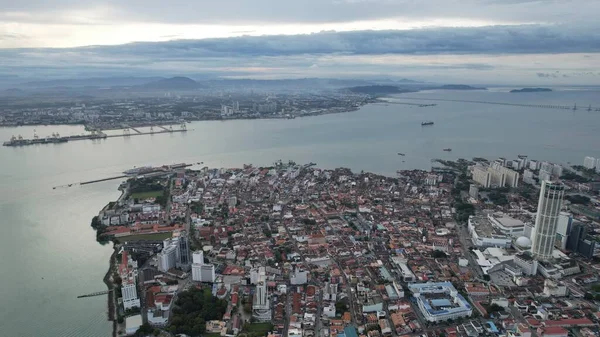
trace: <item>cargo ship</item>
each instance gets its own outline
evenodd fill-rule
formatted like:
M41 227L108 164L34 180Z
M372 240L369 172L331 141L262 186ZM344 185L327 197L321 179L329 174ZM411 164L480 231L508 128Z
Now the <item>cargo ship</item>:
M423 126L427 126L434 125L434 122L432 121L424 121L426 122L422 122L421 125Z

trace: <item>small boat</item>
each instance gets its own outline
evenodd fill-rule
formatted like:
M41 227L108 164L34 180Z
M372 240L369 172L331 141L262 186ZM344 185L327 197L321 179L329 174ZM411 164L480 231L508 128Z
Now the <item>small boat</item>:
M398 155L402 156L406 156L405 155L404 153L398 153Z
M427 126L434 125L434 122L432 121L424 121L426 122L422 122L421 125L423 126Z
M443 151L450 152L453 150L450 148L446 148L444 149L443 150Z

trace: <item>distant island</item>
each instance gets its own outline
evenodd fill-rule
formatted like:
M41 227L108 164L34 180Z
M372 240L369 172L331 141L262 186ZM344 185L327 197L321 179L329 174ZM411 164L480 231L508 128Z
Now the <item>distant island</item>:
M427 90L487 90L487 88L481 87L475 87L467 85L459 84L450 84L448 85L444 85L437 87L427 88Z
M552 92L552 89L548 88L523 88L521 89L516 89L510 90L510 93L521 93L540 92Z

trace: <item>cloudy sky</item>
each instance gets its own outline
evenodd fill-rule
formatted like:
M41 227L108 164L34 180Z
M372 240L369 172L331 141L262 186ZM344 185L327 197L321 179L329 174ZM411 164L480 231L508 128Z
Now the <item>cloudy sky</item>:
M431 81L475 83L587 84L600 84L600 0L261 0L173 0L169 1L147 0L0 0L0 78L10 79L66 78L96 76L179 75L248 78L349 77L359 78L402 77Z

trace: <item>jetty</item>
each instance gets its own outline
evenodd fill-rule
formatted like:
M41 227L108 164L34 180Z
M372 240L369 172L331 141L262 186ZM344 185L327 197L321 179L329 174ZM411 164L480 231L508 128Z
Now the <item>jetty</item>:
M110 293L111 291L112 293L112 289L110 290L108 290L96 292L88 294L82 295L77 296L77 298L83 298L99 296L105 295Z
M26 139L19 135L17 137L13 136L10 140L3 143L4 146L18 147L23 146L45 144L58 144L81 140L94 140L111 138L136 136L174 133L187 132L188 130L185 124L182 124L179 129L173 129L171 125L167 128L162 126L156 126L161 129L155 131L152 126L148 132L144 132L132 127L126 127L121 134L115 134L109 135L99 130L94 130L89 134L84 135L62 136L54 134L50 137L41 138L34 133L34 139ZM129 130L134 130L134 133L133 133Z

